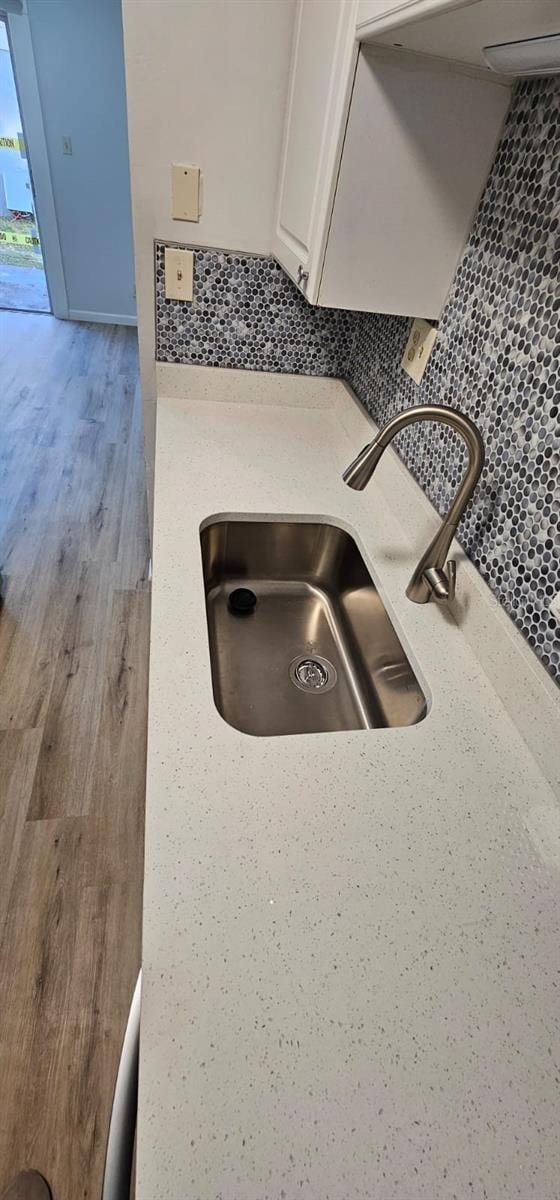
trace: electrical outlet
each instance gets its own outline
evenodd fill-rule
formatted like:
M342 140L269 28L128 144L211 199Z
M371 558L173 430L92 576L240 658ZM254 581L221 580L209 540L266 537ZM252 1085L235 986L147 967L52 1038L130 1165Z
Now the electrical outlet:
M72 141L70 135L62 135L63 155L73 155Z
M420 383L430 354L437 338L437 330L428 322L417 317L413 322L403 356L401 364L406 373L418 384Z
M556 621L560 624L560 590L552 600L549 606L549 611Z
M180 220L199 221L200 211L200 167L182 164L172 164L172 218Z
M193 268L194 256L192 250L165 247L165 295L167 299L192 301L193 295Z

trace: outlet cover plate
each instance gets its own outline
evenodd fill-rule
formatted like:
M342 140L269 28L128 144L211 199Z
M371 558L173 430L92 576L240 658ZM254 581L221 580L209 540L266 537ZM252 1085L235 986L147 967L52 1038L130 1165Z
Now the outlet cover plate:
M404 352L401 364L406 373L413 379L416 384L420 384L430 354L437 338L437 329L424 319L416 318L412 324L408 340Z
M199 222L200 212L200 167L188 164L172 164L172 219Z

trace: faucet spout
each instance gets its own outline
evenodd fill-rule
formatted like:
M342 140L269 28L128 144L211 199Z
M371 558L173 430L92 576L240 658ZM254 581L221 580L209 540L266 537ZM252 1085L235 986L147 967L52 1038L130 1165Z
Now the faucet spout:
M455 592L455 563L446 564L447 556L458 525L477 484L484 462L484 448L480 432L469 418L454 408L438 405L420 405L403 411L390 420L352 462L343 474L344 481L355 490L364 490L384 452L396 434L409 425L423 421L430 421L450 425L462 438L468 450L468 465L462 481L448 512L435 536L420 560L407 588L407 597L416 603L425 603L433 598L440 602L452 600Z

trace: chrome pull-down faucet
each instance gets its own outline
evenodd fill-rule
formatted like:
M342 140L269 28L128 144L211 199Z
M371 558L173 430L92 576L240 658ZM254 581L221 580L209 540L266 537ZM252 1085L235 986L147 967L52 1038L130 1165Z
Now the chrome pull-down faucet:
M456 409L438 405L419 405L404 411L392 418L370 443L365 447L344 472L343 480L355 490L363 490L369 481L384 451L395 435L410 424L425 421L432 421L449 425L463 438L468 450L468 466L456 496L437 533L418 563L406 591L408 598L416 603L426 603L432 598L441 603L453 600L455 593L456 565L454 561L446 562L450 546L466 506L471 498L484 463L484 448L480 433L472 421Z

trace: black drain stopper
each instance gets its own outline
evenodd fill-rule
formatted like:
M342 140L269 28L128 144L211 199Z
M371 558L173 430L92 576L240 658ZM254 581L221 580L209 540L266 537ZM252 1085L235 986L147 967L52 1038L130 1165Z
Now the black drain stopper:
M257 598L255 594L251 589L241 587L233 590L228 597L228 607L230 612L239 616L246 616L252 614L255 610L257 603Z

